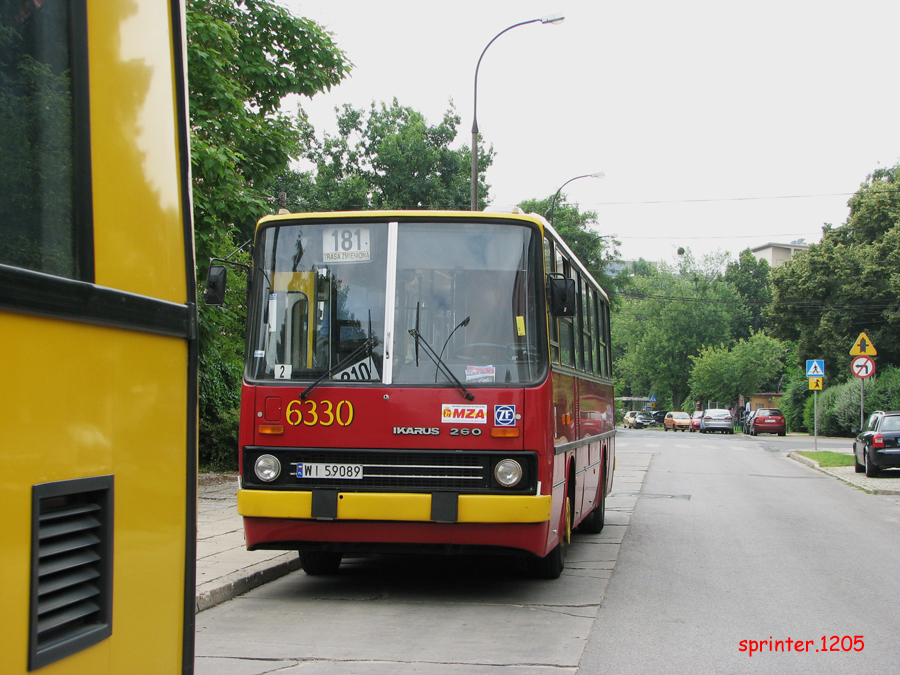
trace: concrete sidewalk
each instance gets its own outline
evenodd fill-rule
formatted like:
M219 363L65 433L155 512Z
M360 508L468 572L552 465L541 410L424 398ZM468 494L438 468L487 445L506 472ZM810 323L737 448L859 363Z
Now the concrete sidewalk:
M792 451L788 456L797 461L807 465L865 491L872 494L883 495L900 495L900 472L891 471L882 473L882 477L868 477L863 473L856 473L853 466L827 467L820 466L818 462ZM853 450L836 450L829 448L828 451L851 455Z
M200 473L198 481L198 522L196 574L196 611L200 612L214 606L299 568L300 564L297 552L269 551L247 551L244 543L242 519L237 512L238 475L234 474Z

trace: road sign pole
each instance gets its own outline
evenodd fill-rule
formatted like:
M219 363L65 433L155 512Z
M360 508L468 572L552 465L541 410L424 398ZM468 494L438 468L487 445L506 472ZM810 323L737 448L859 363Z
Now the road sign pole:
M860 430L863 430L865 426L865 409L864 405L865 395L865 379L860 378L861 388L861 419Z
M814 390L814 450L817 451L818 419L817 394L817 390Z

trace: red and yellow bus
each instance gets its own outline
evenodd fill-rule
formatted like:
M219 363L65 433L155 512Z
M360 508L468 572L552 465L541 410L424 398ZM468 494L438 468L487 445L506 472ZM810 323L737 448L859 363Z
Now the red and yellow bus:
M0 0L0 356L4 389L0 409L0 510L2 514L0 644L3 673L162 675L193 672L195 594L197 403L196 293L190 194L183 3L178 0Z
M258 222L251 279L247 356L241 408L239 513L243 516L248 549L298 550L307 574L336 572L344 554L393 551L506 552L526 555L537 576L558 578L573 529L597 533L604 523L604 500L612 486L615 431L610 359L608 297L550 225L539 215L436 211L387 211L273 215Z

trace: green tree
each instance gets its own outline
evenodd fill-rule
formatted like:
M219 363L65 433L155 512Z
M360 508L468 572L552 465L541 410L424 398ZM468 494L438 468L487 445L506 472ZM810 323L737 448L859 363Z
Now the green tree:
M273 195L283 191L288 209L292 211L318 211L378 209L469 209L470 151L467 147L453 148L460 119L451 105L437 125L430 125L421 113L400 104L395 98L390 106L373 104L368 111L347 105L338 110L337 135L324 134L320 141L310 125L305 126L305 137L309 145L304 156L316 166L312 172L285 171L266 186ZM488 149L479 152L479 166L485 169L492 163L493 151ZM481 179L479 190L485 199L489 188Z
M679 258L678 266L660 263L654 275L634 277L632 286L622 293L622 302L611 319L617 389L617 395L645 395L652 392L676 408L682 408L690 393L690 376L693 365L692 357L711 345L731 346L732 311L741 304L736 289L723 282L721 271L726 261L725 254L710 255L698 262L689 251Z
M771 273L773 301L764 314L769 321L773 335L798 343L797 359L824 358L832 374L840 381L850 377L847 361L850 347L861 332L866 332L877 347L879 366L900 365L900 235L900 165L874 171L849 201L850 213L845 224L839 227L825 225L821 242L798 254Z
M281 100L289 94L313 95L342 81L351 67L328 33L312 20L295 17L270 0L187 0L187 30L194 220L199 287L203 289L208 258L228 255L239 243L234 224L255 220L270 210L264 194L257 188L285 170L289 160L300 156L307 130L304 117L293 118L280 112ZM242 275L232 273L229 304L221 308L208 308L200 301L200 399L201 461L220 464L228 462L224 456L236 449L237 408L242 367L245 312Z
M766 260L756 258L748 248L741 252L739 259L728 263L724 278L725 282L734 286L742 300L743 313L735 313L735 323L733 333L735 338L746 338L765 327L767 323L762 312L771 303L772 295L769 281L770 267Z
M764 390L771 390L784 371L785 344L758 331L746 339L741 339L730 349L723 347L706 347L696 356L692 357L693 365L690 378L692 396L699 400L712 399L736 403L740 396L749 396Z
M618 291L626 277L613 277L607 271L607 266L619 258L618 246L621 242L611 237L598 234L597 229L599 225L596 211L581 211L577 205L565 204L565 195L561 194L554 205L553 212L553 226L566 243L610 297L611 303L616 304ZM552 196L544 199L533 199L522 201L518 205L524 212L547 214L551 206Z
M264 195L254 188L285 170L291 158L300 156L306 129L304 118L293 118L281 112L281 101L289 94L313 95L340 82L352 67L324 29L309 19L297 18L271 0L187 0L188 69L189 73L194 213L198 261L204 262L226 240L233 223L260 217L269 210Z

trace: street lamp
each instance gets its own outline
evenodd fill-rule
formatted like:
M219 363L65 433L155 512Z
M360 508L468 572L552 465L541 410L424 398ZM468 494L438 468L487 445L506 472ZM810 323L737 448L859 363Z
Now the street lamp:
M537 19L521 22L508 27L496 35L487 45L482 52L478 60L475 72L474 85L472 139L471 180L471 211L477 211L478 182L477 147L478 126L477 121L477 91L478 73L483 56L492 43L503 34L514 28L532 23L536 23L557 25L563 22L565 17L559 14L553 14Z
M551 225L553 224L553 214L556 202L563 188L570 183L576 180L588 177L602 179L606 174L602 172L596 172L598 173L587 174L574 177L565 182L557 191L553 197L548 211L549 215L548 219Z

